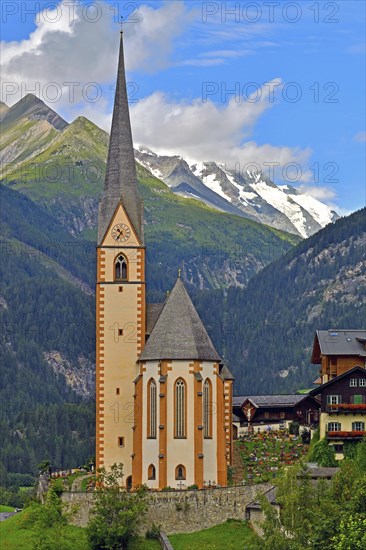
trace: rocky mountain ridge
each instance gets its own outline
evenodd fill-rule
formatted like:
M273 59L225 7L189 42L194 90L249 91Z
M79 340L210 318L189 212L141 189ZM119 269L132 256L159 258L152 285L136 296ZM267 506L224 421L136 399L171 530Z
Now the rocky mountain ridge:
M174 192L186 197L195 197L213 207L240 215L285 231L299 235L304 238L308 237L339 218L338 214L326 205L290 185L278 186L268 179L260 170L237 170L227 169L223 163L207 162L191 165L181 156L162 156L145 147L141 146L135 152L136 160L154 175L166 183Z
M69 124L38 98L29 94L10 108L3 103L0 110L2 120L2 134L0 138L0 180L30 195L37 193L37 200L42 200L44 205L51 208L73 234L86 231L90 233L95 227L98 198L102 190L109 135L84 117L79 117ZM185 198L194 198L219 211L234 214L305 238L338 219L338 214L321 202L289 185L276 185L260 172L250 171L243 172L228 169L222 164L214 162L203 162L199 165L191 165L181 156L160 156L144 146L135 150L136 161L168 186L172 192ZM63 193L49 193L52 187L57 191L58 187L74 198L76 203L71 210L69 200L66 209ZM37 190L32 189L37 183Z

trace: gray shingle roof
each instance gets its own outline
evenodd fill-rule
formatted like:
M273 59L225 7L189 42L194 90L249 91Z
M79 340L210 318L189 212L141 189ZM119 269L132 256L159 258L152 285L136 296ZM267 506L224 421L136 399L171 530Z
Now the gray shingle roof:
M311 477L312 479L325 478L331 478L335 476L340 470L340 468L338 467L308 467L305 473L306 475Z
M233 406L241 407L244 402L249 399L253 404L255 406L259 408L262 407L282 407L287 406L291 407L296 405L308 396L307 394L295 394L293 395L273 395L251 396L238 396L233 398Z
M324 355L358 355L361 357L366 357L366 354L364 342L366 338L366 330L340 330L335 329L331 330L317 330L316 335L318 339L321 353Z
M120 49L116 91L106 172L104 190L99 206L98 229L98 244L101 244L118 204L122 203L141 242L143 242L143 229L142 220L143 210L141 198L138 191L136 170L131 130L126 83L123 44L123 34L121 33Z
M220 372L221 375L224 380L235 380L235 378L231 372L229 368L226 364L223 364L221 369Z
M161 312L164 305L164 303L158 303L156 304L147 304L146 309L146 334L150 335L153 328Z
M265 497L269 504L274 505L278 504L277 503L276 501L277 487L273 486L271 488L266 491L263 495ZM248 509L256 509L261 510L261 506L258 500L255 500L251 502L245 507Z
M197 312L187 292L181 279L178 279L163 308L152 330L151 334L139 359L140 361L153 360L196 360L221 361L221 358L215 349Z

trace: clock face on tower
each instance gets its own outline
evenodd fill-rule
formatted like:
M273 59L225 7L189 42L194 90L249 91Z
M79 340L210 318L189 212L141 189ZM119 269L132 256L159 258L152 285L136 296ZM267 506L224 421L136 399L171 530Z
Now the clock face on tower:
M130 228L126 225L121 223L122 224L118 224L113 227L111 233L114 240L118 242L124 242L128 240L130 238L131 234Z

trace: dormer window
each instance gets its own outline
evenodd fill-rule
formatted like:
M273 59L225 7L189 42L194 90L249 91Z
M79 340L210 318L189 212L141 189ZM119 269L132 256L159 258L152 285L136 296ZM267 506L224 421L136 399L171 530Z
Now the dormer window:
M115 262L115 281L127 281L128 279L128 265L126 257L122 254L119 254Z

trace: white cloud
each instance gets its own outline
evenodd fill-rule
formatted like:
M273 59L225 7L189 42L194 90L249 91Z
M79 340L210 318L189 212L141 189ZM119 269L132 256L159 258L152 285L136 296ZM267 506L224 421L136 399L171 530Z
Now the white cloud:
M70 0L62 0L55 10L48 10L48 18L40 17L35 30L25 41L2 42L2 74L4 82L13 82L19 88L15 95L1 99L11 105L22 97L21 82L25 85L27 92L35 90L38 82L41 90L39 96L69 120L78 115L85 116L106 130L110 129L111 105L105 96L96 104L83 101L81 90L86 83L95 82L105 85L114 82L118 51L118 27L109 4L97 3L102 9L97 24L87 20L79 2L75 2L74 16L70 17ZM253 128L261 115L277 103L269 99L269 88L264 87L260 101L255 102L231 100L224 104L216 104L212 101L203 102L201 98L189 102L172 100L161 92L157 92L130 106L135 143L147 145L157 152L171 154L177 153L197 162L213 160L234 165L255 162L261 165L265 162L285 164L292 162L305 166L311 153L309 149L259 144L252 140ZM183 33L196 15L195 11L189 9L189 2L164 2L158 10L141 4L137 13L138 23L125 24L125 50L129 70L158 71L170 65L176 37ZM198 54L196 59L185 60L182 64L201 66L220 64L233 57L248 55L257 47L274 47L274 42L258 40L269 33L268 25L236 26L234 36L232 26L208 25L202 32L202 23L199 31L193 35L196 42L215 44L207 52ZM49 82L57 82L63 91L60 101L52 104L41 92ZM69 88L65 83L77 81L75 89L74 103L70 105ZM310 174L303 169L303 182L310 179ZM198 23L194 21L192 27L198 29ZM237 40L241 47L234 50ZM279 78L272 83L281 84Z
M247 55L250 55L252 52L248 50L212 50L214 51L209 51L202 54L201 57L206 58L206 57L210 58L211 57L230 58L234 58L243 57Z
M364 131L359 131L354 137L355 141L360 142L362 143L366 141L366 132Z
M75 103L83 99L82 94L83 87L90 82L95 82L101 85L114 81L118 50L118 25L113 20L113 13L109 4L97 2L99 13L82 12L82 5L75 1L74 10L70 9L71 0L63 0L55 9L39 15L35 31L31 33L28 39L17 42L1 42L1 67L3 84L1 100L11 106L28 92L34 92L44 101L48 102L49 83L54 82L62 94L55 108L67 107L70 102L69 94L70 86L66 83L75 82L79 83L74 87L75 95ZM125 48L129 71L140 69L151 72L159 70L169 65L175 38L183 32L192 15L182 1L164 3L158 10L142 5L136 15L138 23L125 24ZM93 17L98 17L97 23L90 22Z
M253 141L244 141L252 134L253 128L261 115L275 104L268 99L269 86L264 88L261 100L255 103L242 101L236 102L234 96L227 104L217 105L210 100L205 102L200 99L190 102L174 102L162 93L156 93L144 99L130 109L135 143L149 147L160 154L179 154L193 162L213 161L226 163L229 168L239 162L241 166L254 162L263 167L265 162L278 163L282 166L290 162L295 162L304 167L311 152L307 149L284 147L276 147L269 144L259 145ZM302 176L305 181L310 176L305 168ZM280 83L279 79L273 82Z
M181 62L180 65L185 66L195 66L199 67L212 66L220 65L224 63L224 60L221 58L214 58L210 59L188 59Z
M336 196L336 192L333 188L318 186L313 186L304 184L299 187L300 190L323 202L329 202L333 200Z

